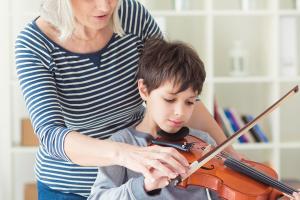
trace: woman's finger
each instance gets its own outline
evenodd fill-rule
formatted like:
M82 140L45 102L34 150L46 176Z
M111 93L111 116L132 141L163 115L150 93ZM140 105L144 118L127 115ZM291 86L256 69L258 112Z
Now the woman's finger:
M154 181L163 176L166 176L170 178L176 177L174 174L174 172L159 161L155 160L154 160L148 156L144 156L146 157L130 157L132 158L128 159L126 163L124 163L124 166L132 170L140 173L143 174L144 177L150 180ZM155 170L161 173L160 174L152 172Z
M149 160L148 159L147 164L150 166L154 169L160 172L162 176L166 176L172 179L176 177L178 175L175 171L177 170L172 170L172 166L171 168L167 163L163 163L161 160L157 160L155 159L153 160ZM156 178L158 178L157 176Z
M129 146L121 152L119 161L119 165L124 166L134 171L142 173L146 177L150 179L154 180L158 178L151 174L150 169L152 168L160 172L164 176L166 176L171 179L176 177L179 174L185 173L187 170L188 162L178 151L172 148L156 146L140 147Z
M135 171L142 173L145 178L152 181L153 182L159 178L158 174L157 173L153 173L153 168L151 166L147 165L146 165L143 163L136 162L135 165L135 167L131 167L133 168L127 167Z
M155 149L158 153L157 152L156 158L164 163L167 163L171 168L172 166L173 171L177 172L179 174L187 173L186 172L189 165L189 164L185 157L176 150L174 148L164 147L154 147L157 149Z
M295 191L293 194L294 199L296 200L300 200L300 192L296 193Z

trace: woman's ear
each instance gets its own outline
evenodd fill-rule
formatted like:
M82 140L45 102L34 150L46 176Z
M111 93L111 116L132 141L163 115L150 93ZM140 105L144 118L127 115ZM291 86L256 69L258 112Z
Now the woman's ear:
M147 88L145 84L144 85L144 80L142 79L140 79L136 82L138 83L138 87L139 93L142 99L145 101L147 100L148 94Z

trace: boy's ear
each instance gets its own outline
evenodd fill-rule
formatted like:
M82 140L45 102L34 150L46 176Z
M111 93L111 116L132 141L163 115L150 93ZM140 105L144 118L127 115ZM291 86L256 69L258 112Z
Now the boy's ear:
M147 88L145 84L144 85L144 80L142 79L140 79L136 82L138 83L138 87L139 93L142 99L145 101L147 100L148 94Z

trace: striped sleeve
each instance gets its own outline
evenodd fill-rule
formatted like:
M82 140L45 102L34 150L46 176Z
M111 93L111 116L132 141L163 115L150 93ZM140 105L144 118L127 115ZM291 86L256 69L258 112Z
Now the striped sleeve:
M51 62L50 56L42 42L38 42L34 40L35 36L24 31L19 36L15 44L15 52L17 73L20 85L28 112L35 131L43 148L54 158L70 161L64 151L64 141L65 137L71 130L66 127L57 95L56 85L49 66Z
M138 35L141 39L143 41L148 38L151 37L163 37L160 29L153 17L149 12L141 3L136 0L124 0L119 13L120 17L122 26L125 32L126 33Z

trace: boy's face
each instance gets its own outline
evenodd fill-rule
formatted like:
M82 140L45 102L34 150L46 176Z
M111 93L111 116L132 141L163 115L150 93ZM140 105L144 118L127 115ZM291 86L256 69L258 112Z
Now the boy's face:
M195 104L196 100L197 94L191 87L177 94L179 87L177 86L174 87L173 82L165 82L159 88L152 90L149 95L145 86L144 91L139 90L142 97L147 103L147 109L145 117L145 120L147 120L147 124L150 126L152 131L157 131L161 129L167 132L171 133L175 133L181 128L186 125L190 118L194 109Z

